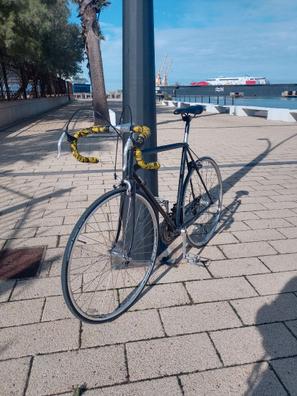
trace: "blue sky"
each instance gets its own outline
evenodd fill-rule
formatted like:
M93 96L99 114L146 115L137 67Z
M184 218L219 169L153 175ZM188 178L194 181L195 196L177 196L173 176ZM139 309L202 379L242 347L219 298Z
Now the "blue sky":
M172 67L169 76L169 83L189 84L193 81L198 81L213 77L238 75L265 76L273 83L282 82L297 82L297 0L154 0L156 69L158 70L166 54L172 61ZM111 0L111 5L100 15L101 27L106 39L102 44L102 49L106 84L107 90L121 88L122 72L122 0ZM77 18L76 6L72 5L71 21L79 23ZM83 75L87 76L86 66Z

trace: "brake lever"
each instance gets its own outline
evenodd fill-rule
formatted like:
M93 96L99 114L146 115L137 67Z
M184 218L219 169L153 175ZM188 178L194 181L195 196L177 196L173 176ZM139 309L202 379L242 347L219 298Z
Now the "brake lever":
M65 137L66 133L64 130L60 137L58 141L57 155L57 159L59 159L61 154L61 148L64 137Z
M61 151L62 143L66 135L67 138L67 141L70 142L72 141L72 136L65 131L63 131L58 141L57 148L57 159L59 159L61 155ZM122 124L114 126L111 125L109 128L117 131L124 132L129 132L131 128L131 124L129 123L124 123L126 124ZM73 140L75 140L74 137Z

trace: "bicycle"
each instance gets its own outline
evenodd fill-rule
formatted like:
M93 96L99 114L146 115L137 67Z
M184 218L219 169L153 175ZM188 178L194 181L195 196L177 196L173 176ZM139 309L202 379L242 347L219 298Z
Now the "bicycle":
M180 114L185 125L183 142L145 149L141 149L150 132L148 127L130 125L128 138L124 147L123 178L118 186L101 196L86 209L76 224L69 238L64 254L62 268L62 288L65 301L69 309L78 319L90 323L101 323L114 320L127 310L139 297L153 271L158 252L159 238L167 245L182 233L192 247L203 247L213 235L220 218L222 207L222 180L218 166L212 158L208 157L199 158L188 145L191 119L204 111L203 106L196 106L175 109L174 114ZM138 169L160 169L159 162L145 162L142 154L162 152L182 148L177 196L176 202L169 211L168 201L163 202L152 194L137 173ZM69 138L73 155L82 162L97 162L97 158L81 156L77 148L77 141L79 137L94 133L106 132L108 127L93 127L78 132Z

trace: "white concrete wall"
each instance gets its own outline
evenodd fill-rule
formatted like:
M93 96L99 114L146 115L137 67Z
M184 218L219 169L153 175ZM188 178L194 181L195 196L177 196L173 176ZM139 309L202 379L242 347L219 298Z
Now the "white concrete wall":
M237 116L245 117L252 116L261 116L269 120L281 121L290 122L297 122L297 110L276 108L249 106L220 105L204 103L183 102L167 101L163 101L162 103L167 106L172 107L176 107L200 105L204 106L206 111L212 113L229 113L230 115Z
M8 126L14 123L37 115L43 113L56 107L58 107L68 102L68 96L61 96L59 97L43 98L23 100L0 102L0 128Z
M276 108L268 111L268 114L267 119L270 120L279 120L289 122L296 122L297 120L297 110L283 109L276 109Z

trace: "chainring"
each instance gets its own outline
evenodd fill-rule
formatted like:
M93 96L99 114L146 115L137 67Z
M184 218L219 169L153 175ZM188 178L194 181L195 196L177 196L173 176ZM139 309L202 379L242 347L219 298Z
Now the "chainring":
M168 245L172 243L176 237L176 234L171 230L170 230L168 225L164 220L160 225L159 229L160 233L160 237L162 241L165 245Z

